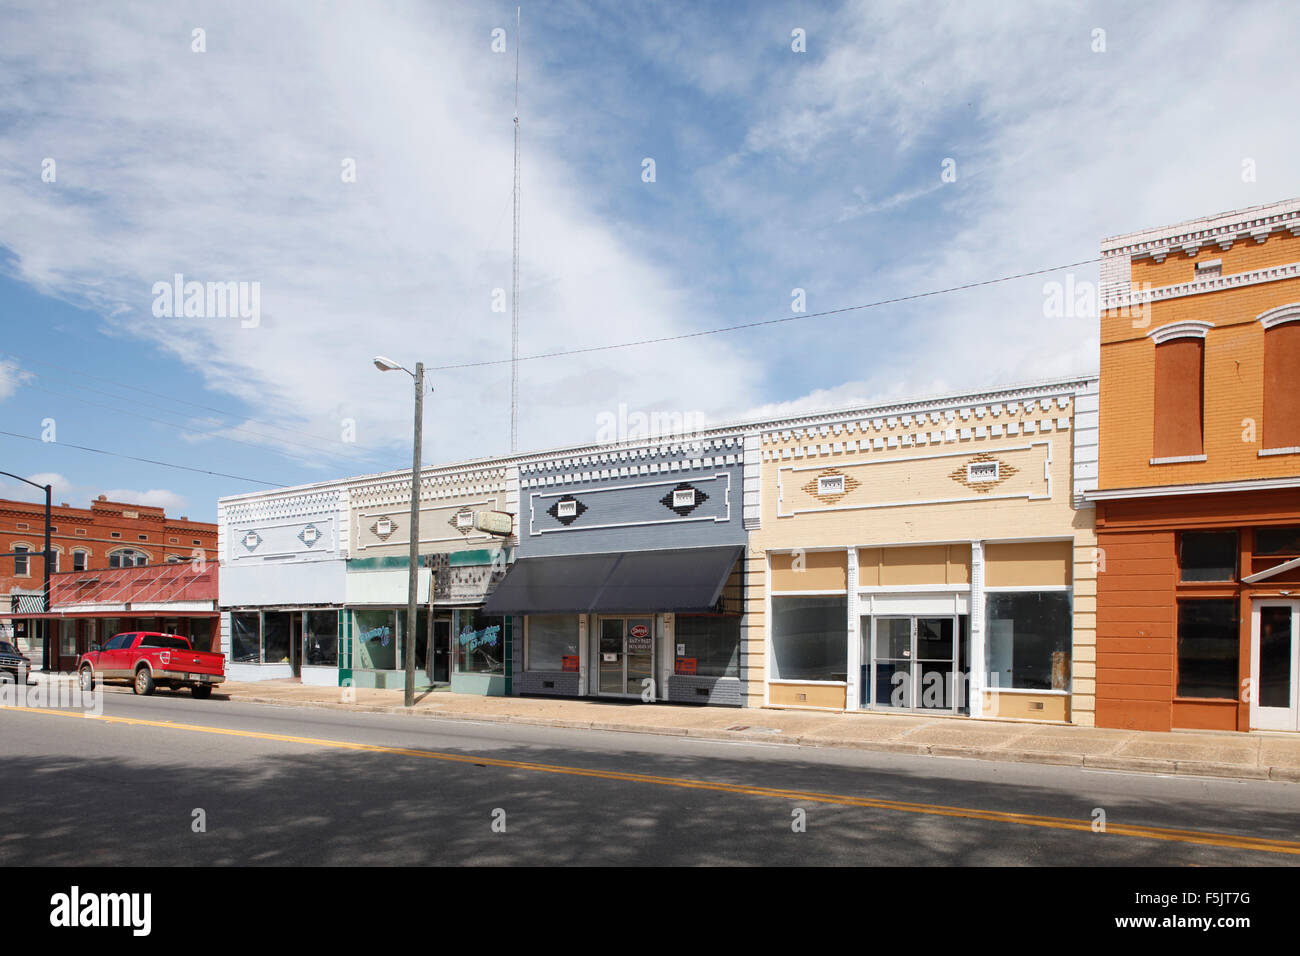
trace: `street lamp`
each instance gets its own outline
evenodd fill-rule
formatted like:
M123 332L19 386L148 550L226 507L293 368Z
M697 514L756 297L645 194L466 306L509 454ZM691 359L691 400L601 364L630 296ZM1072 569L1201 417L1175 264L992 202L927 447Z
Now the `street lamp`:
M418 587L418 571L417 566L419 531L419 483L421 463L423 394L424 371L422 362L417 362L414 372L384 356L377 356L372 360L380 371L402 370L414 378L415 406L409 545L407 628L409 632L405 640L405 707L411 707L414 703L415 673L415 636L417 628L416 612Z
M51 541L51 505L52 485L41 485L8 472L0 472L1 474L45 491L45 518L43 558L44 574L43 611L48 615L50 608L50 568L52 552ZM49 644L49 619L45 616L42 620L42 665L45 670L49 668L50 649ZM9 557L15 556L16 552L0 556Z

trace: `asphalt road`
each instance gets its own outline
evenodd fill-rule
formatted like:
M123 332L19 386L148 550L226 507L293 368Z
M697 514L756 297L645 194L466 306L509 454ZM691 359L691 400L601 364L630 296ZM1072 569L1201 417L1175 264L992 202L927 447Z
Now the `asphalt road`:
M142 698L110 688L102 719L0 709L0 865L421 864L801 865L1300 865L1300 785L1121 773L1030 765L521 726L190 699L185 693ZM1105 832L1093 831L1098 808L1105 812Z

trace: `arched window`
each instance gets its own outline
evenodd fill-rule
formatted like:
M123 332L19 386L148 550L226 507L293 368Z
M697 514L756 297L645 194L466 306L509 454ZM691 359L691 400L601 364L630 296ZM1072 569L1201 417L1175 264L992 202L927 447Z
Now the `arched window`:
M72 553L72 571L78 572L87 570L89 558L89 552L84 549L74 549Z
M143 552L132 549L120 549L109 553L109 568L144 566L148 564L148 556Z
M1262 454L1300 452L1300 303L1292 303L1266 312L1258 317L1264 328L1263 421L1261 432Z
M1161 464L1204 460L1203 428L1204 410L1203 377L1205 336L1213 324L1199 321L1187 321L1164 326L1149 333L1155 344L1153 413L1154 421L1152 464Z

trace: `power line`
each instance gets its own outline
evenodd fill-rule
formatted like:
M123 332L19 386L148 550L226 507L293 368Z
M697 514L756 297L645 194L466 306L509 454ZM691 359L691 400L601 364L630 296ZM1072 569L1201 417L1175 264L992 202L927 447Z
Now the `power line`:
M29 387L96 407L105 409L113 413L123 414L197 434L205 435L242 444L264 450L277 451L274 447L240 440L217 431L205 431L185 422L175 422L149 417L85 398L37 385L30 385ZM311 445L283 437L260 433L240 426L223 424L226 430L248 435L270 443L280 443L308 449L315 455L330 457L355 463L365 461L361 457L340 451L332 451L317 445ZM158 406L73 382L68 382L69 386L164 413L171 412Z
M61 441L49 443L38 437L4 431L0 431L0 436L15 438L49 444L140 462L213 476L251 482L278 488L289 487L283 483L272 482L254 478L223 473L162 461L133 456L106 450Z
M817 313L795 314L778 318L660 337L599 346L550 352L512 358L429 367L427 371L441 371L492 366L567 356L623 349L701 337L810 319L820 318L951 293L964 290L1054 272L1073 267L1100 262L1100 256L1066 264L934 290L906 295Z
M184 424L155 418L63 392L37 385L24 386L105 410L112 414L122 415L175 428L180 431L219 439L239 444L262 451L276 451L263 444L258 444L229 436L216 431L207 431ZM270 441L280 441L310 449L317 454L327 457L345 458L350 462L357 463L356 458L280 438L249 433Z
M159 393L130 384L90 374L78 369L24 355L5 349L3 353L29 363L38 364L73 373L79 376L166 400L175 404L181 404L219 414L227 418L244 420L280 430L300 434L321 441L334 441L304 430L276 424L272 422L198 403L190 402L172 395ZM289 410L288 406L273 403L263 402L267 407ZM87 386L74 386L82 389Z

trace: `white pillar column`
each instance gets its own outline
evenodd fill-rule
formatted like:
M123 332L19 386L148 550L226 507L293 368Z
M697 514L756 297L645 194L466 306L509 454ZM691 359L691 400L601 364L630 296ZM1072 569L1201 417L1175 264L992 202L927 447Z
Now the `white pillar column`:
M987 668L986 657L984 610L984 558L982 541L971 541L971 567L969 600L970 604L969 625L969 680L967 688L970 715L977 718L984 715L983 700Z
M861 642L858 623L858 557L856 548L848 548L847 553L847 572L846 576L847 592L847 667L846 710L859 710L860 692Z
M674 669L675 655L674 635L675 631L674 621L676 616L672 613L663 613L662 618L661 637L659 659L660 663L659 678L655 690L657 700L668 700L669 681Z
M588 696L588 675L591 659L589 643L589 615L579 615L579 696Z

